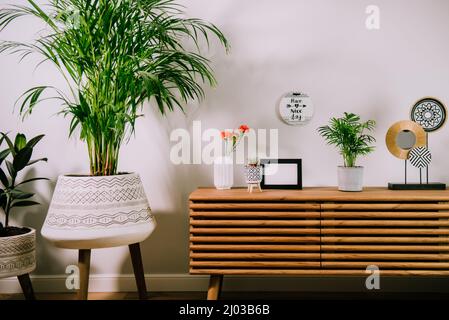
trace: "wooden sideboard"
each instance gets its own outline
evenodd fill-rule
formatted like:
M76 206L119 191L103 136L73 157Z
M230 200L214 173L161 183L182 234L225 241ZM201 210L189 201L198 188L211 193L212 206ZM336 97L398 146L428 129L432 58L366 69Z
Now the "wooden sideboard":
M361 193L342 193L333 188L306 188L302 190L265 190L260 193L249 193L244 189L221 190L202 188L190 194L190 274L211 274L207 299L218 299L224 275L296 275L319 276L323 275L366 276L366 268L370 265L379 266L381 276L436 276L449 275L449 191L392 191L385 188L367 188Z

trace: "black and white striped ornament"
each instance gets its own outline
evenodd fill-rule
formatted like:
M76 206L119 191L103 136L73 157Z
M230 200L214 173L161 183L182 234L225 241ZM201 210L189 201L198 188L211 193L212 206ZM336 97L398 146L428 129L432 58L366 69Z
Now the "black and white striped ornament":
M429 150L425 147L415 147L417 148L412 148L409 153L408 158L410 162L413 166L421 169L422 168L428 167L431 162L432 156Z

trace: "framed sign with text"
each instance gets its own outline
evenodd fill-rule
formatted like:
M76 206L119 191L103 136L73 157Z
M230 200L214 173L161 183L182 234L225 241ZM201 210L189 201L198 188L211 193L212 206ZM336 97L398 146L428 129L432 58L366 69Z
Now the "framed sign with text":
M279 105L279 113L281 118L286 124L291 125L304 125L308 123L312 118L314 113L314 108L311 99L307 94L296 92L291 92L284 95L281 99Z

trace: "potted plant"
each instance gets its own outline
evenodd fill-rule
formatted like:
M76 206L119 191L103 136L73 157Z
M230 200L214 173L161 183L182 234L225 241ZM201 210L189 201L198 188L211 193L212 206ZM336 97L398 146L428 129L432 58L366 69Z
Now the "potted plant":
M55 66L67 81L67 90L46 86L39 86L29 89L21 98L20 111L23 116L29 115L40 102L47 99L45 91L53 91L54 96L62 102L60 113L71 118L70 135L79 132L79 138L87 144L91 174L59 176L51 204L41 234L59 247L79 249L80 264L87 268L82 268L80 298L87 298L88 266L90 261L90 249L123 245L129 245L141 298L146 296L140 254L139 243L147 238L156 227L139 175L135 173L123 173L118 170L120 148L134 133L136 120L140 117L144 102L151 100L163 115L179 107L182 111L184 103L191 99L202 98L204 94L201 84L215 85L216 81L208 59L201 55L200 42L203 38L208 44L213 34L228 50L228 42L220 30L215 26L198 19L184 18L180 6L172 0L51 0L49 5L41 6L32 0L27 0L28 6L10 6L0 10L0 31L22 16L32 16L47 26L48 33L40 33L34 43L22 43L14 41L4 41L0 43L0 52L17 53L23 58L36 53Z
M34 299L34 294L28 274L36 268L35 247L36 238L35 229L27 227L18 227L10 225L10 217L15 208L26 207L40 204L32 200L35 194L24 190L22 188L33 181L42 180L48 180L45 178L31 178L19 180L19 175L23 170L32 166L41 161L47 161L46 158L31 160L34 147L43 137L43 134L27 141L25 134L17 134L13 143L7 134L0 133L0 147L5 140L8 147L0 152L0 206L5 216L4 223L0 222L0 278L16 276L18 277L24 293L27 298Z
M363 167L356 165L357 157L368 154L374 151L374 146L369 145L375 142L375 138L364 132L375 130L375 120L369 120L365 122L361 122L360 116L350 113L345 112L343 117L339 118L332 118L329 125L323 126L318 129L319 133L326 141L330 145L334 145L339 149L344 161L344 166L338 167L338 187L340 191L362 191L363 187Z

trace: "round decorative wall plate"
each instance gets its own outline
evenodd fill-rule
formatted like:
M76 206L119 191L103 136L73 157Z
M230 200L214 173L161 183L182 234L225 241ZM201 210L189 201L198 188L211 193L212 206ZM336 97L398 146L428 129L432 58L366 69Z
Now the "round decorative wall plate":
M432 132L437 130L443 126L445 122L447 113L445 106L442 102L434 98L423 98L416 103L412 108L411 113L411 120L421 125L426 132Z
M314 108L311 99L307 94L296 92L289 92L282 97L279 104L279 110L280 116L283 121L289 125L304 125L308 123L312 118L314 113Z

